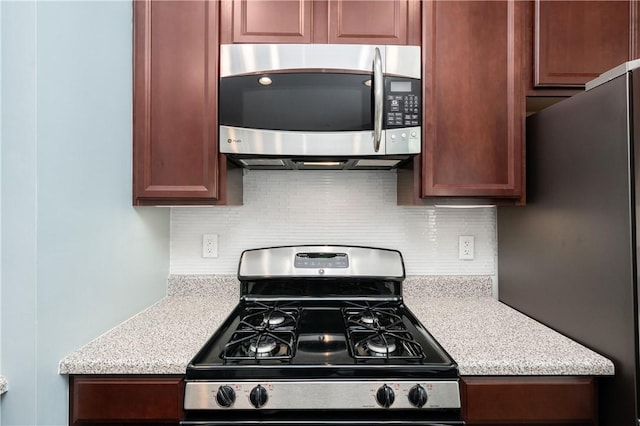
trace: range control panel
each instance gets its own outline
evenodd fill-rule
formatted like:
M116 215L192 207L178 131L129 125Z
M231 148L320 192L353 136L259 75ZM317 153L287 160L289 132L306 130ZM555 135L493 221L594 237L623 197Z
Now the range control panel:
M188 410L203 409L207 410L226 409L294 409L336 409L345 410L362 409L366 410L375 409L457 409L461 407L459 385L457 380L409 381L364 381L284 381L262 382L187 382L185 389L184 408Z
M309 253L296 253L294 261L294 267L299 268L324 268L328 269L335 268L349 268L349 260L346 253L333 253L311 252Z
M421 117L422 113L420 80L405 78L385 77L385 99L384 114L385 128L389 129L396 128L416 127L421 125Z

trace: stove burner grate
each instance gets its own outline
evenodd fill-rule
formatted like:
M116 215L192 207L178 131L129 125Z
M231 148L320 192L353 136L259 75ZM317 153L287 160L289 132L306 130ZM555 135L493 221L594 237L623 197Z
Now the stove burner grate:
M372 305L368 302L351 303L342 309L351 354L357 360L375 359L398 360L423 360L425 356L421 346L406 329L402 318L398 313L398 308L386 302L377 303Z
M286 303L281 305L276 302L270 305L262 302L254 302L254 306L247 309L247 313L242 317L239 325L239 329L244 330L248 329L257 331L270 330L282 330L287 329L292 330L296 328L298 322L300 309L295 303Z
M220 357L225 361L230 361L253 360L257 361L264 360L275 360L286 361L292 359L294 355L294 350L295 334L291 331L260 331L256 332L248 331L237 331L232 337L230 341L226 344Z
M396 314L398 311L396 307L390 306L388 302L383 302L372 305L367 302L356 303L350 301L350 306L343 308L343 314L347 328L356 329L378 330L382 329L397 330L403 330L405 329L401 315Z
M349 338L349 343L353 356L357 360L374 359L401 360L420 360L424 358L424 354L422 348L413 338L408 332L395 332L383 331L379 332L357 331L351 331Z
M249 346L249 354L254 354L260 356L269 356L277 352L276 349L278 349L279 345L277 341L269 336L265 337L267 338L261 339L257 339L251 342Z
M276 302L269 304L255 301L254 306L247 308L245 313L240 320L236 331L225 346L219 357L225 361L260 360L277 360L284 361L291 360L295 353L296 330L298 325L300 310L297 304L293 303L280 304Z

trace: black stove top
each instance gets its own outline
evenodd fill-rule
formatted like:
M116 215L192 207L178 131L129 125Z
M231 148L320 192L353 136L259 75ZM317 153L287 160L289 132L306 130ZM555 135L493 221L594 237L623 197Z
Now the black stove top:
M295 301L243 301L190 363L187 370L187 379L201 379L214 376L218 378L249 379L284 377L305 379L339 377L401 377L425 374L440 377L457 377L456 364L423 327L410 311L399 301L379 301L371 300L341 301L299 300Z

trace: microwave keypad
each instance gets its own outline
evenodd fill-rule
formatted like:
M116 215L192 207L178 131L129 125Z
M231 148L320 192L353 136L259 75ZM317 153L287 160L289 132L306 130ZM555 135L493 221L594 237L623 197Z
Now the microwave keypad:
M386 127L407 127L418 126L420 123L420 108L418 96L413 94L405 94L401 95L387 95Z

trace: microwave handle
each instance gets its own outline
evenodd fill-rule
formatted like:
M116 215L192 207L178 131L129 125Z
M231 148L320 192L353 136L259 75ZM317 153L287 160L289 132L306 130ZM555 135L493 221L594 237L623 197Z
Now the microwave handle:
M383 80L382 61L380 51L376 46L373 64L373 84L374 106L374 151L378 153L380 146L382 134L383 106L384 85Z

